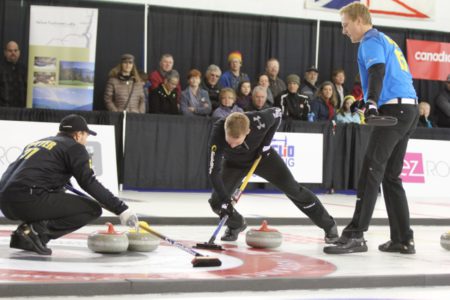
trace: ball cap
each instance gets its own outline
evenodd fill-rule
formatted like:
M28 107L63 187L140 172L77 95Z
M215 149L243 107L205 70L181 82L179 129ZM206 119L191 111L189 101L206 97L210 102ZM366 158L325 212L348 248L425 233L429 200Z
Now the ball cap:
M319 73L319 72L318 68L314 65L310 66L306 71L306 72L310 72L313 71L317 73Z
M97 133L89 129L86 120L81 116L76 114L72 114L67 116L62 119L59 127L59 131L64 132L69 132L82 131L87 132L91 135L95 136L98 134Z

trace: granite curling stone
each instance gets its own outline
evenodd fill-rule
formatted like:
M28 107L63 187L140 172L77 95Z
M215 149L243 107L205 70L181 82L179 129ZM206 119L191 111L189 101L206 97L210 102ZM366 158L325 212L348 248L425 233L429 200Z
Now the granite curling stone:
M88 248L93 251L99 253L119 253L123 252L127 250L129 244L127 234L115 231L114 227L110 222L105 224L109 226L107 231L96 231L89 235L88 240Z
M275 229L269 228L266 220L264 220L261 225L260 229L250 229L246 234L246 242L248 246L255 248L274 248L279 247L282 243L282 234Z
M450 231L447 232L442 234L440 238L440 243L443 248L447 250L450 250Z
M144 252L149 252L153 251L158 248L160 243L160 239L145 231L139 228L137 231L131 228L127 234L129 243L128 248L129 251ZM140 224L144 225L144 227L148 227L147 223L143 221L139 221Z

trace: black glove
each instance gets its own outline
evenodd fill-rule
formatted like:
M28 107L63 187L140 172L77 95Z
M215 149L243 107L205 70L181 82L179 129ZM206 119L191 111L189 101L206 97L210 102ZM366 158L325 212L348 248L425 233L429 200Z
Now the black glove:
M365 106L364 114L365 118L372 117L372 116L376 116L379 114L378 111L377 107L375 103L369 100L365 103L364 108Z
M362 110L364 107L364 101L360 100L362 101L355 101L351 104L350 109L350 110L352 113L356 113L358 110Z
M219 214L219 215L221 219L226 216L230 217L232 216L234 212L234 208L232 202L225 202L227 203L223 203L220 209Z
M262 146L259 150L259 155L262 155L260 156L265 157L269 155L270 153L271 146Z

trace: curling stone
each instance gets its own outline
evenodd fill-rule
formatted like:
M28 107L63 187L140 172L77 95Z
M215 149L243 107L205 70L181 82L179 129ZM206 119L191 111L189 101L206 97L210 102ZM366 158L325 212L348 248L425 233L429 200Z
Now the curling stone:
M275 248L280 246L282 242L282 234L275 229L269 228L266 220L264 220L261 225L260 229L250 229L246 234L246 242L250 247L257 248Z
M450 250L450 231L447 232L442 234L440 238L440 243L443 248L447 250Z
M127 234L129 243L128 248L129 251L145 252L149 252L154 251L158 247L160 243L160 239L145 231L139 228L138 231L131 228ZM143 221L138 222L148 228L148 224Z
M127 235L125 233L117 232L111 223L105 223L109 226L107 231L96 231L89 235L88 240L88 248L94 252L103 253L119 253L123 252L127 250L129 244Z

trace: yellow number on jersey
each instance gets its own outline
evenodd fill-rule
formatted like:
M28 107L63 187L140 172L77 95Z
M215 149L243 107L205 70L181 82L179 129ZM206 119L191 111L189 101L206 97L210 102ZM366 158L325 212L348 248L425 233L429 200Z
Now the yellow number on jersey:
M20 159L25 159L25 160L29 158L33 155L38 151L41 149L37 147L31 147L26 149L25 149L23 153L19 158Z
M409 71L409 69L405 58L402 52L394 40L393 40L389 37L385 35L385 37L390 44L394 45L395 48L394 53L399 63L401 70L405 71Z

